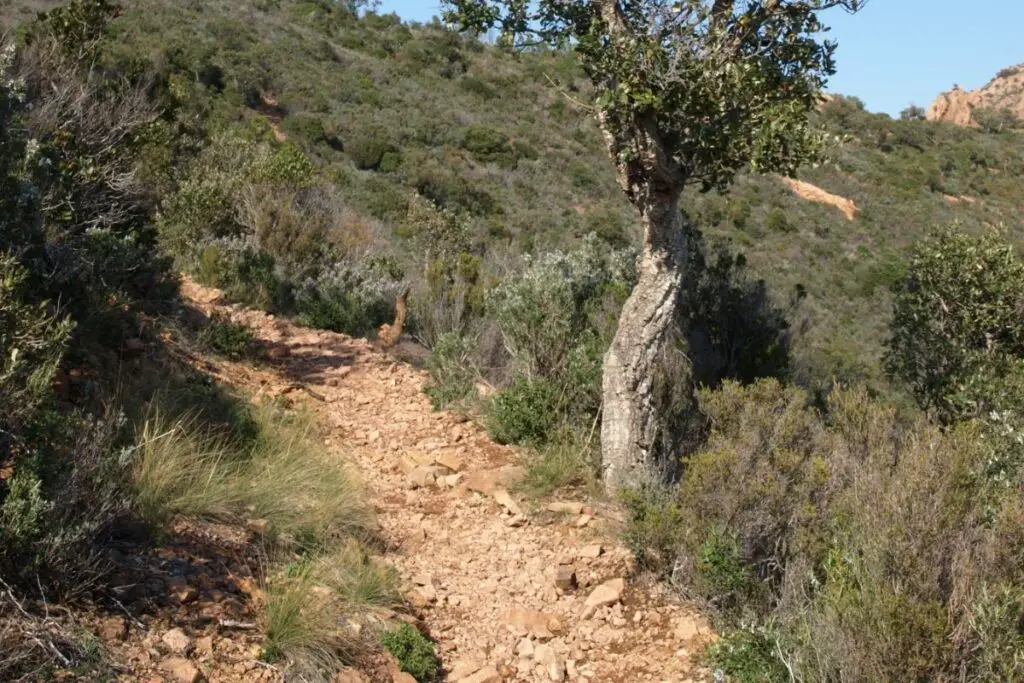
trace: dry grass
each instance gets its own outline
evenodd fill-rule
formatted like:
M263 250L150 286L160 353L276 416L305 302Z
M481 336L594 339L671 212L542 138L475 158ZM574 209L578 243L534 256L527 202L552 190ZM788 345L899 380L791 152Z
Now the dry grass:
M301 681L327 681L341 665L352 661L364 648L369 630L368 612L401 604L395 570L370 561L360 543L369 538L374 519L361 486L341 461L320 447L310 414L289 413L264 404L251 410L257 436L249 442L212 437L195 421L185 418L169 421L156 412L139 430L132 471L141 515L155 528L163 528L175 515L230 520L257 518L269 522L269 561L263 572L267 599L265 618L265 658L282 664Z
M271 573L267 583L266 639L265 657L273 661L282 661L304 681L326 681L342 664L351 663L370 641L374 623L365 617L376 609L397 606L400 602L397 576L392 568L376 564L368 558L356 541L352 540L335 552L290 563Z
M61 670L75 673L85 679L95 680L101 678L99 652L96 642L67 620L63 612L52 614L48 605L35 606L18 599L9 585L0 578L0 680L12 682L51 680L55 671Z
M359 484L340 460L325 452L313 438L313 423L307 414L287 414L270 406L260 406L252 412L259 436L248 446L204 433L196 421L185 417L170 422L157 411L142 424L137 437L132 474L141 516L156 529L177 515L217 519L240 519L246 516L266 520L279 540L306 548L317 547L351 536L367 538L374 520Z

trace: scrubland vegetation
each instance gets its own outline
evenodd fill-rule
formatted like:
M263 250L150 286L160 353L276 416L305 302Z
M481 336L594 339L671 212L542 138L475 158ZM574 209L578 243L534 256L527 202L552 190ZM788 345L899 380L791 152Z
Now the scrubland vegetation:
M637 223L616 185L594 121L573 102L588 87L571 54L539 50L515 56L434 25L416 26L330 2L135 2L107 24L108 3L79 0L12 35L0 63L0 572L13 589L0 605L0 677L11 679L53 666L52 652L38 650L13 597L39 585L53 598L71 599L105 575L104 542L139 521L157 538L175 517L268 521L266 656L287 658L309 673L351 655L360 643L339 636L342 616L396 601L395 578L365 556L372 516L352 475L321 453L305 416L252 407L181 368L122 373L125 362L174 364L156 330L175 315L177 271L222 289L236 301L299 318L311 326L365 336L393 317L394 296L411 284L410 334L430 350L428 393L435 406L477 412L496 441L532 447L537 460L525 483L536 492L592 485L597 465L602 357L636 276ZM668 425L661 450L680 465L673 485L626 491L627 538L642 564L712 610L724 638L707 657L738 680L1015 680L1024 678L1024 503L1020 465L1024 452L1024 268L1020 259L1024 138L1012 125L973 130L869 114L855 98L836 97L815 116L833 137L827 163L800 170L800 177L857 203L857 218L795 197L777 179L742 175L729 194L687 192L682 205L699 228L673 338L655 382ZM197 337L211 351L237 360L257 356L248 332L215 319ZM400 630L384 639L429 681L438 664L414 635ZM75 665L89 666L89 648L70 638L55 646ZM699 413L674 378L685 366L701 389ZM480 382L497 390L481 399Z

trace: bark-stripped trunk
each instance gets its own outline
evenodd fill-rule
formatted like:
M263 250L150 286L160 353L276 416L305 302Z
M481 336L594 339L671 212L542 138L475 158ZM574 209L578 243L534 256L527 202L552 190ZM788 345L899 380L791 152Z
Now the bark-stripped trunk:
M616 335L604 358L603 377L602 462L604 482L609 491L659 475L666 464L657 462L656 443L663 425L654 397L654 381L666 339L672 324L680 291L689 246L678 205L678 189L654 193L644 210L645 236L643 253L639 265L639 281L622 310Z

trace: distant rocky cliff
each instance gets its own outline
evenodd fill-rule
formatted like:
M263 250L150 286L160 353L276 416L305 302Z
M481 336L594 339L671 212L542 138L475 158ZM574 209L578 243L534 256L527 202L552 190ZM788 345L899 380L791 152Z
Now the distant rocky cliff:
M927 113L928 120L949 122L957 125L974 127L978 125L978 112L986 110L995 111L1007 110L1018 119L1024 119L1024 64L1016 66L1004 69L989 83L978 90L968 91L956 86L950 91L941 94L930 107Z

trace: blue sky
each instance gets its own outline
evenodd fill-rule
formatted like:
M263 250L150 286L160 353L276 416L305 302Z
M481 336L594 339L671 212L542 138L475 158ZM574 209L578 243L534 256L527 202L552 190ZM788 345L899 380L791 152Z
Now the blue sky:
M838 72L830 83L830 91L861 97L870 110L896 114L911 102L927 107L939 93L958 83L967 90L982 86L1002 68L1024 62L1024 0L975 0L967 4L960 0L871 0L861 13L850 17L840 10L827 11L822 18L834 28L829 37L839 43ZM393 11L406 19L424 21L439 13L439 0L383 0L381 11Z

